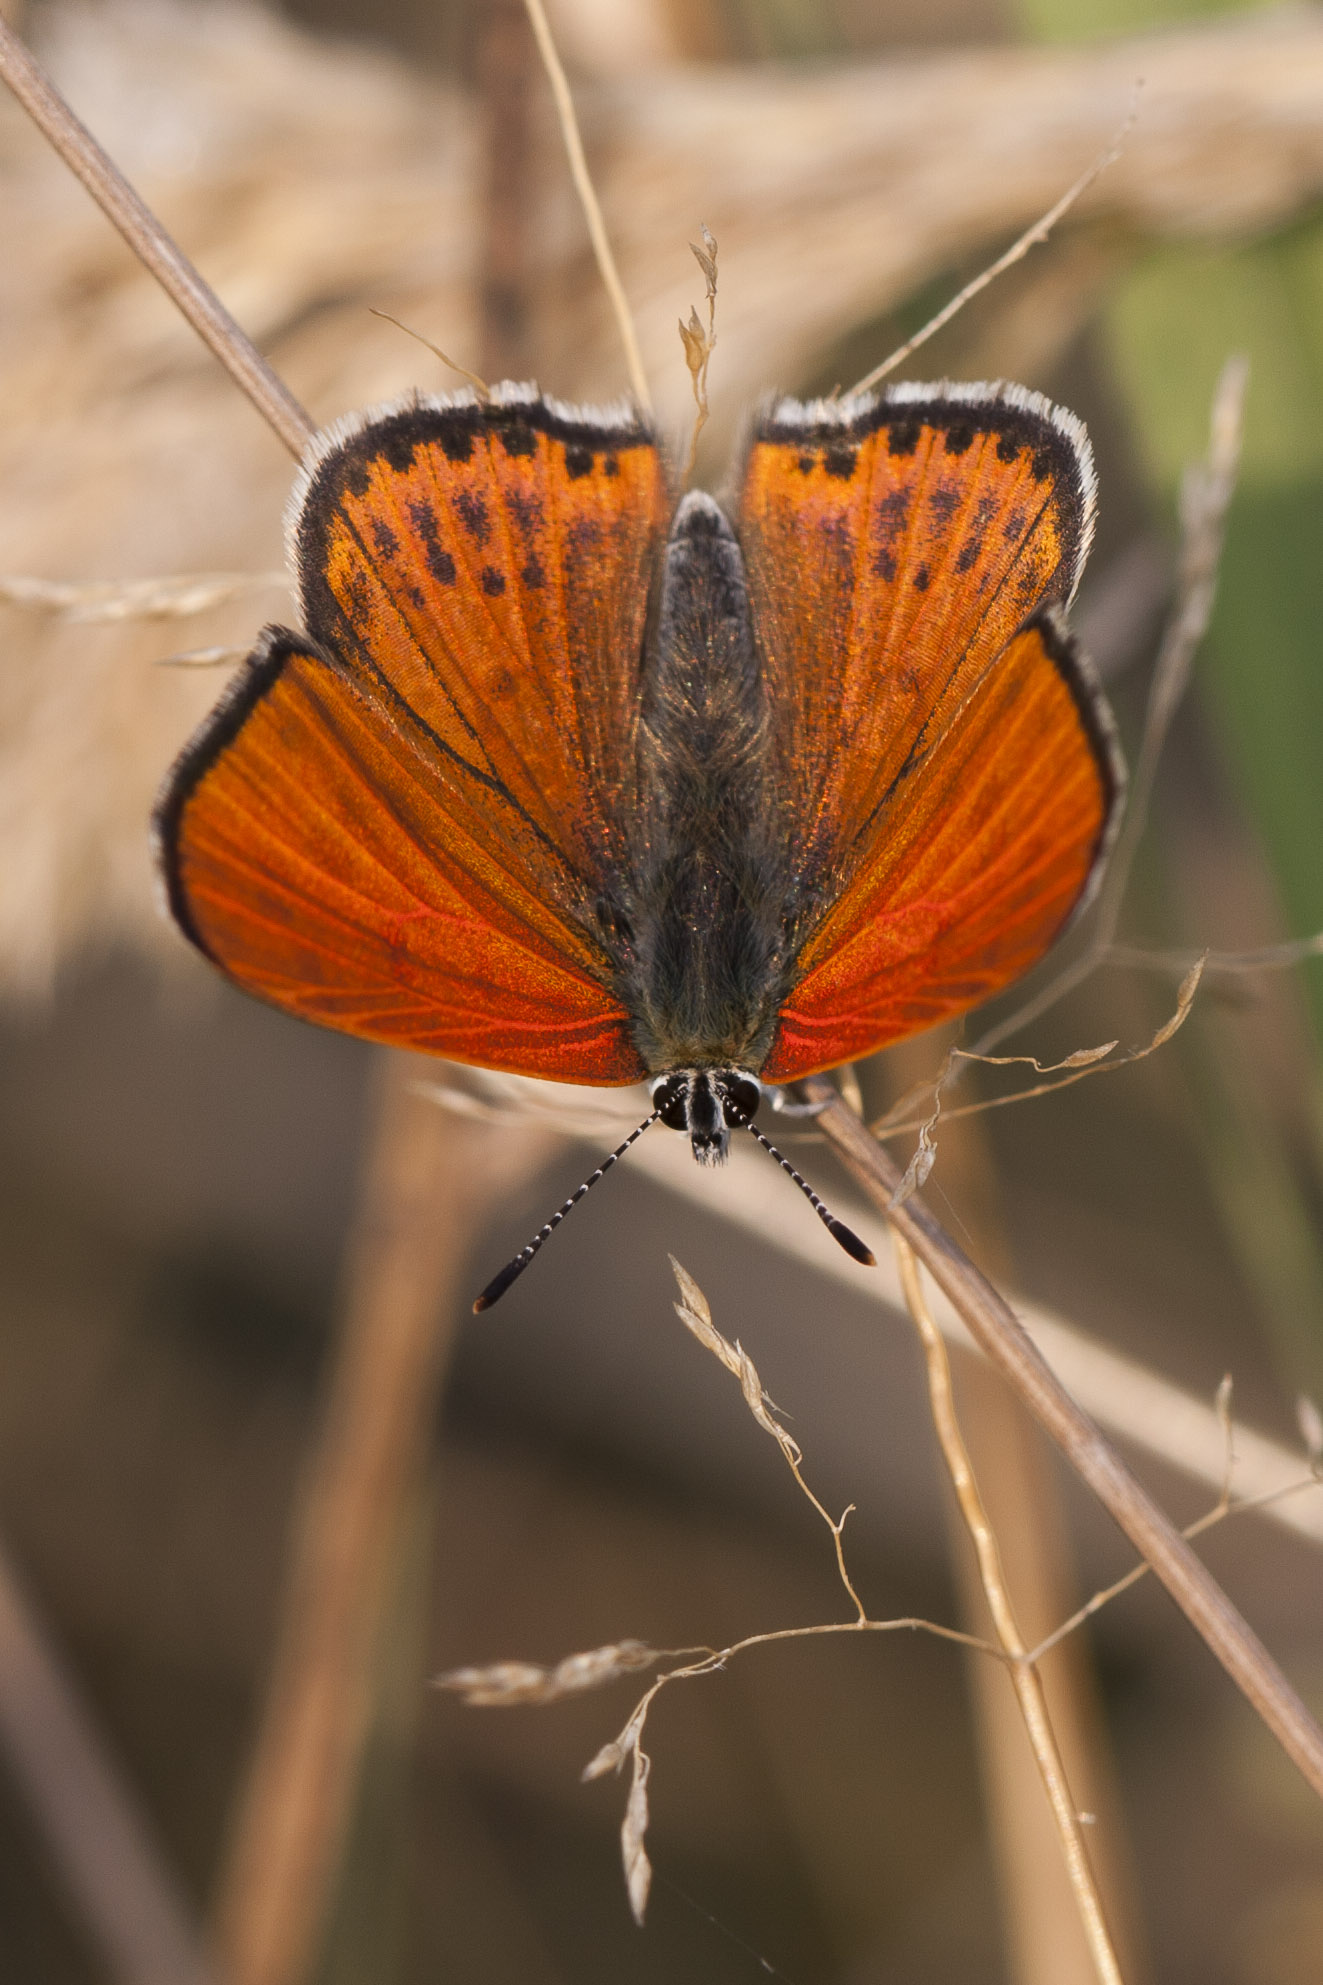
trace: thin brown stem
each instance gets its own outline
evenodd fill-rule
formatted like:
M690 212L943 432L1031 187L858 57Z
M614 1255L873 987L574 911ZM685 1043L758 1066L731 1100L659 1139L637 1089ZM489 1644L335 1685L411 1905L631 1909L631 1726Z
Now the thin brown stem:
M569 86L541 0L524 0L552 92L572 176L586 220L597 266L615 317L633 393L640 407L649 412L652 403L636 333L587 163Z
M1120 156L1125 137L1136 119L1133 106L1111 143L1048 210L1016 239L1009 249L971 281L906 342L864 376L850 391L851 396L869 391L900 366L986 287L1026 256L1034 246L1045 243L1054 227L1110 164Z
M981 1581L998 1639L1009 1660L1009 1671L1028 1736L1058 1832L1067 1871L1094 1966L1102 1985L1123 1985L1084 1842L1083 1833L1049 1717L1042 1682L1027 1651L1004 1580L998 1544L982 1500L957 1419L945 1345L926 1305L915 1252L899 1233L892 1234L906 1300L924 1352L933 1422L960 1509L975 1550Z
M296 459L300 458L315 425L99 144L68 106L13 29L0 18L0 76L128 244Z
M1210 1510L1181 1530L1181 1536L1189 1541L1236 1515L1265 1509L1286 1497L1320 1486L1319 1476L1310 1474L1293 1483L1257 1496L1233 1502L1225 1496ZM1147 1562L1141 1562L1106 1588L1101 1589L1031 1650L1031 1658L1036 1661L1073 1633L1091 1617L1146 1576L1152 1568Z
M1061 1385L1007 1304L914 1194L899 1206L893 1202L903 1174L823 1077L813 1077L805 1084L809 1099L824 1104L816 1123L865 1192L919 1256L976 1341L1136 1547L1317 1794L1323 1798L1323 1731L1247 1622L1112 1447Z

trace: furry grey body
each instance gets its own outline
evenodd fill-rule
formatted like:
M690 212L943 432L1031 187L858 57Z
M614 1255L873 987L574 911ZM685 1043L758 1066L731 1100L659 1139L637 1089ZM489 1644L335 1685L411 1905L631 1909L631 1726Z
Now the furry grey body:
M791 985L786 909L791 893L784 833L775 833L766 700L750 615L742 556L732 528L713 499L695 491L679 505L666 549L654 638L650 645L639 731L639 819L622 921L629 935L618 971L618 993L631 1015L635 1042L650 1074L697 1070L757 1072L769 1053L777 1017Z

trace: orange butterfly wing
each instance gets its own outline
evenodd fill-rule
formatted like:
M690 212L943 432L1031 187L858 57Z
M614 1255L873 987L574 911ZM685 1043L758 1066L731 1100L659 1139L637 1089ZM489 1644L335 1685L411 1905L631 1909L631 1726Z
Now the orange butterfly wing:
M865 1053L978 1003L1012 982L1043 954L1086 892L1114 820L1122 777L1108 713L1055 608L1072 595L1089 541L1093 478L1082 427L1023 388L904 387L875 402L778 406L755 430L745 477L740 527L774 730L772 748L799 890L793 984L763 1076L781 1082Z
M595 416L509 389L481 407L468 397L407 403L331 430L317 442L292 503L291 538L309 639L270 629L230 691L175 765L157 808L156 826L169 903L187 935L238 984L292 1013L363 1036L515 1072L576 1081L626 1084L643 1073L612 978L601 922L603 885L619 867L633 795L636 723L649 585L669 503L650 433L630 414Z

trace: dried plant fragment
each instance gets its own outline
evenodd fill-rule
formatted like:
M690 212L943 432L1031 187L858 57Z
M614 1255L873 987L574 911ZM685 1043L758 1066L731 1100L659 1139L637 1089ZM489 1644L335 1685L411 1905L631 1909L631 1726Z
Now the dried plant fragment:
M492 1707L531 1703L546 1703L605 1685L628 1673L639 1672L662 1658L662 1653L636 1640L626 1640L570 1655L551 1668L525 1662L503 1661L481 1667L464 1667L433 1677L433 1687L461 1694L468 1705Z
M1109 1061L1119 1043L1115 1041L1074 1051L1056 1064L1042 1064L1034 1055L997 1056L956 1048L950 1049L936 1078L909 1091L892 1111L869 1127L876 1137L893 1136L912 1129L918 1132L917 1148L889 1203L897 1209L926 1181L936 1157L934 1133L941 1116L952 1119L1035 1098L1072 1085L1094 1073L1117 1071L1149 1056L1167 1043L1187 1020L1205 968L1206 954L1201 954L1183 977L1174 1010L1146 1044ZM963 1063L1003 1066L1028 1065L1044 1077L1061 1077L947 1111L942 1096ZM931 1090L935 1104L928 1118L911 1122L897 1120L927 1088Z
M689 244L704 276L706 286L707 324L703 324L696 309L691 306L688 323L681 319L678 327L691 380L696 412L683 473L683 481L687 485L694 466L699 438L709 416L707 385L710 362L715 345L715 309L717 293L717 242L705 224L701 226L702 245Z

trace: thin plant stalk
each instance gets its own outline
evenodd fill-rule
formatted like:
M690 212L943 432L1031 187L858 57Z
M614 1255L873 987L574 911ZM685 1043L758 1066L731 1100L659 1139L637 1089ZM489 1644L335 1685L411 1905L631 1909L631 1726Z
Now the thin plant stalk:
M585 155L571 93L541 0L524 0L554 100L573 181L582 206L597 266L613 311L634 396L641 408L650 412L652 403L636 332Z
M998 1545L981 1497L956 1416L946 1347L926 1305L914 1251L897 1231L892 1236L905 1297L922 1344L934 1426L962 1516L974 1547L981 1581L999 1643L1008 1657L1008 1670L1056 1826L1071 1887L1100 1985L1123 1985L1083 1837L1048 1712L1041 1679L1031 1661L1004 1582Z
M850 389L850 397L869 391L899 367L991 283L1026 256L1033 247L1046 242L1054 227L1097 179L1120 155L1126 138L1137 113L1133 106L1111 142L1051 207L1016 239L1010 248L972 280L907 341L889 355Z
M14 30L0 16L0 76L141 261L295 458L299 459L315 428L312 421L117 167L64 100Z
M1323 1730L1238 1610L1114 1449L1061 1385L1007 1304L923 1204L917 1192L897 1203L902 1171L820 1075L804 1084L810 1100L823 1105L816 1124L871 1200L919 1256L976 1341L1129 1538L1316 1793L1323 1799Z

